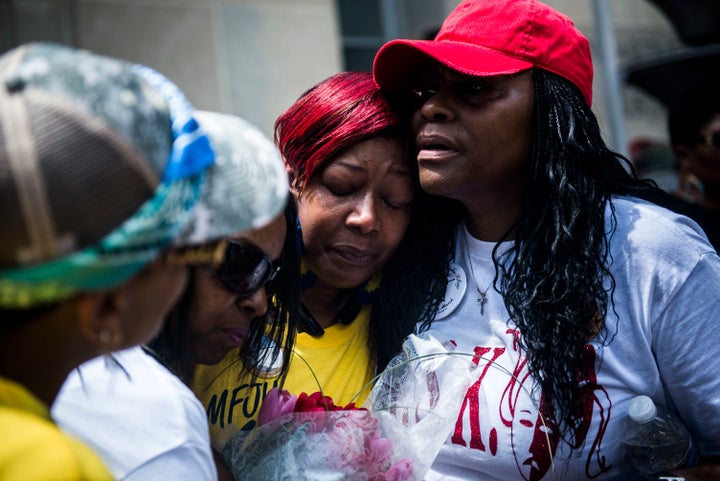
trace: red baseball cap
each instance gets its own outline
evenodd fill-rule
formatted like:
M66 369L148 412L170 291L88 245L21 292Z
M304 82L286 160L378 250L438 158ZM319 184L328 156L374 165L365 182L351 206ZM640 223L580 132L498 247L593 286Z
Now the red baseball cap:
M394 90L408 86L410 80L429 59L433 59L459 72L475 76L490 76L512 74L535 67L558 74L576 85L588 104L592 102L593 65L588 41L567 16L536 0L465 0L458 5L446 19L434 40L420 40L398 39L390 41L381 47L374 60L373 72L375 80L381 88Z

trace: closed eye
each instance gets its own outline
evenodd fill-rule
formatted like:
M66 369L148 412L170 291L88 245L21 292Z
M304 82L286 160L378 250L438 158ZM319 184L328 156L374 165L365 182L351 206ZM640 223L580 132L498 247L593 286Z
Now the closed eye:
M383 203L389 207L390 209L397 210L401 209L407 206L412 203L413 199L409 198L410 199L394 197L396 198L384 197L382 199Z
M328 187L327 189L333 196L340 197L347 197L352 195L356 192L354 190L340 189L333 189Z

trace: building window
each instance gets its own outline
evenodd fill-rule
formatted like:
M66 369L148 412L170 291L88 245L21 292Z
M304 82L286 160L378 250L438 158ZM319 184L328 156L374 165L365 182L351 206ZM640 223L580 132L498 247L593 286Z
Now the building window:
M370 71L375 54L380 47L389 39L400 37L403 30L401 23L402 15L402 4L400 0L337 0L341 28L344 59L344 66L346 70Z
M384 43L395 38L414 38L419 39L432 38L445 17L450 12L445 9L454 6L455 0L435 0L336 0L339 17L345 70L371 71L375 54Z
M72 9L72 0L0 0L0 54L21 44L33 41L44 41L74 45L74 40Z

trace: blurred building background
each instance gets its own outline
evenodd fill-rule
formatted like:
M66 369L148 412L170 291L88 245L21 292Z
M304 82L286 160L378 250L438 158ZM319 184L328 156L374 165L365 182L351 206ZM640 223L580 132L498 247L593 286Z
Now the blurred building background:
M235 113L254 123L271 136L274 119L306 89L323 78L342 70L369 70L375 51L385 41L396 37L422 38L434 31L459 0L0 0L0 52L30 40L56 41L149 65L175 81L198 108ZM636 138L662 143L666 137L664 105L640 88L624 81L625 69L643 59L682 48L683 42L664 12L651 0L545 0L551 5L569 15L590 39L595 63L595 94L593 107L612 147L626 154ZM619 108L620 118L612 116Z

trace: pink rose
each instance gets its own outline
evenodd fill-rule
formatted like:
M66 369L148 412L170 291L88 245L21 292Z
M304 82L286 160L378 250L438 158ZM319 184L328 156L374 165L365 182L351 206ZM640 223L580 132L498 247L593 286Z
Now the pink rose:
M258 414L258 425L266 424L273 420L290 413L294 412L296 405L298 399L296 395L291 395L289 391L283 389L282 391L275 387L268 392L265 398Z
M411 478L413 472L412 467L412 461L409 459L401 459L390 467L386 473L384 473L384 481L405 481Z
M369 440L367 454L367 462L370 467L369 472L380 472L390 461L392 454L392 443L389 439L377 437Z
M378 429L378 422L367 409L356 409L347 411L344 415L335 417L334 425L336 429L341 429L361 433L365 438L370 439L376 438L380 436Z

